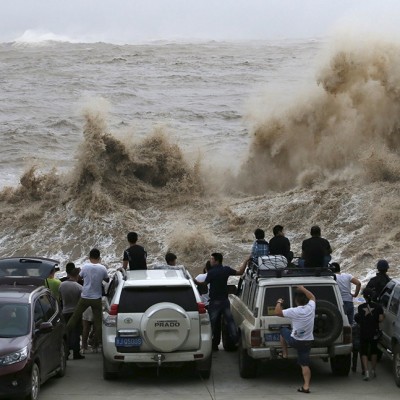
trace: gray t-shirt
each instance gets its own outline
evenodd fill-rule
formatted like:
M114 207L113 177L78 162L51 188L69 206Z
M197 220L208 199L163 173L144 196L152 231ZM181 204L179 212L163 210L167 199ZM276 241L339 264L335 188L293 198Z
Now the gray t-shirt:
M108 278L107 268L101 264L97 263L94 264L89 262L83 265L80 274L84 281L81 297L87 299L98 299L102 297L102 281Z
M59 288L59 292L62 301L63 307L62 313L64 314L73 313L78 302L81 296L82 286L75 281L68 280L63 282L62 282Z

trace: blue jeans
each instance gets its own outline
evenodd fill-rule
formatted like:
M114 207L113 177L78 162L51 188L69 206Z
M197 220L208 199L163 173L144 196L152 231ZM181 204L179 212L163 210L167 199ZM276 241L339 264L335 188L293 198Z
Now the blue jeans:
M230 303L228 299L223 300L211 300L208 307L208 310L211 322L213 338L212 340L213 346L218 346L220 342L221 334L221 329L222 315L226 325L232 342L236 344L238 340L237 328L232 315L230 308Z
M350 325L352 325L354 320L354 306L353 301L344 301L343 303L345 314L347 315Z

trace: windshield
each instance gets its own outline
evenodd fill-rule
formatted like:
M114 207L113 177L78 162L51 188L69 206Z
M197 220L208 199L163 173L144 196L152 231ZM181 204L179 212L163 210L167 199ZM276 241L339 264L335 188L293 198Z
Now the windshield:
M0 337L5 338L9 338L23 336L28 334L29 330L29 305L25 304L0 303Z

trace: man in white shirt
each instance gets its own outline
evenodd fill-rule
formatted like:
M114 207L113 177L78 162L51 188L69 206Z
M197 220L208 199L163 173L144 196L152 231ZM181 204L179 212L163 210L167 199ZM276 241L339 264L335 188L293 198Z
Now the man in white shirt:
M345 312L348 318L350 325L352 325L354 320L354 309L353 298L358 297L361 287L361 282L356 278L352 275L347 273L341 273L340 265L337 262L331 263L331 267L336 275L336 279L342 298ZM353 283L356 287L354 294L351 291L351 286Z
M283 309L283 304L284 300L281 298L277 300L275 311L275 315L282 317L289 318L292 324L292 330L285 327L280 330L281 335L282 357L287 359L288 353L288 346L296 348L298 355L298 362L301 367L304 382L302 387L297 390L303 393L310 393L310 387L311 371L309 365L310 362L309 357L311 346L314 339L313 334L316 304L314 295L303 286L298 286L294 297L295 307Z
M100 264L100 251L97 249L91 249L89 256L89 262L84 264L79 274L84 282L80 299L76 307L74 312L67 325L69 333L77 323L82 320L82 313L89 307L91 307L93 312L93 318L94 330L98 343L101 343L101 337L102 331L101 327L102 321L102 281L108 282L109 280L107 269L104 265Z

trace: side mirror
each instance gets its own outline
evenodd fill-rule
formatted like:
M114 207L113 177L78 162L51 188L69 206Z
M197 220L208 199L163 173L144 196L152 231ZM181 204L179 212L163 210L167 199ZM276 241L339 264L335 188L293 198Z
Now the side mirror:
M53 326L51 322L42 322L39 327L39 333L48 333L52 331L53 330Z

